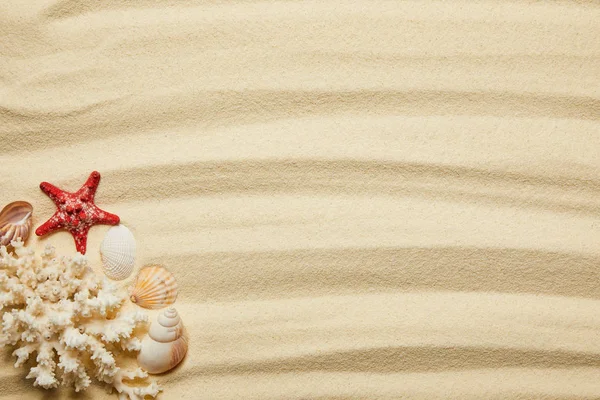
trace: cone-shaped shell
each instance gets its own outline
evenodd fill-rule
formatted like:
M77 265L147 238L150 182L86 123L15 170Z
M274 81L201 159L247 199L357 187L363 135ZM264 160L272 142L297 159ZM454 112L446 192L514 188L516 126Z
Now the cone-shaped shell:
M168 309L158 315L156 323L151 324L148 334L152 339L158 342L165 343L171 342L183 336L184 331L182 322L175 308L169 307Z
M159 309L165 307L174 303L176 299L178 291L177 283L172 273L160 266L147 266L141 269L134 284L130 289L130 298L132 302L144 308L153 309Z
M101 245L100 250L104 271L107 277L114 280L122 280L128 278L131 274L134 268L136 247L135 240L130 230L123 225L118 225L110 228L107 232Z
M0 245L8 246L12 240L16 240L20 238L22 242L25 242L29 236L32 225L31 215L32 217L33 208L30 203L23 201L16 201L5 206L0 213Z
M153 374L157 374L165 372L175 367L182 361L186 354L188 349L188 339L181 320L174 308L170 308L160 313L156 321L151 324L148 335L142 340L141 349L138 355L138 364L145 370Z

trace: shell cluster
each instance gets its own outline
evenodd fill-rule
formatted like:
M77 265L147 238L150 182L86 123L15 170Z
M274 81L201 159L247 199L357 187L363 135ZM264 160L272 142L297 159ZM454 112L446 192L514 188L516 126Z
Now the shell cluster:
M136 245L134 237L130 230L125 226L121 224L110 228L107 232L101 245L100 250L104 271L107 277L114 280L124 280L130 276L134 268L135 261Z
M186 354L188 349L188 339L182 322L175 308L170 307L159 314L157 320L151 324L148 334L142 341L141 348L137 359L140 366L151 374L157 374L165 372L175 367L182 361Z
M141 307L149 309L158 309L163 308L174 303L177 297L178 289L177 283L173 274L163 267L154 265L150 265L142 268L139 272L134 284L130 289L130 300Z
M138 357L138 364L151 374L159 374L167 371L175 367L184 359L188 349L188 338L180 317L174 307L170 307L160 313L156 321L151 324L148 335L143 339ZM178 286L173 274L163 267L156 265L150 265L141 269L134 284L130 289L130 298L132 302L142 307L152 309L159 309L173 304L177 297Z
M30 203L23 201L15 201L5 206L0 213L0 246L8 246L12 240L16 241L19 237L23 243L29 237L32 226L32 219L33 208Z

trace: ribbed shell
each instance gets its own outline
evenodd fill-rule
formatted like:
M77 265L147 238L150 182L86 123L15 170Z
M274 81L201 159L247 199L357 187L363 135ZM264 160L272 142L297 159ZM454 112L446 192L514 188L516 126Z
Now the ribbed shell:
M142 268L139 273L134 284L130 289L130 298L132 302L144 308L153 309L159 309L165 307L174 303L176 299L178 291L178 286L174 276L167 270L163 267L154 265Z
M130 230L123 225L117 225L108 230L101 245L100 250L104 271L107 277L114 280L122 280L128 278L131 274L133 270L135 262L136 245L134 237Z
M32 217L33 208L30 203L23 201L16 201L5 206L0 213L0 245L7 246L9 245L11 241L21 237L21 242L25 242L29 236L32 225L31 215Z
M174 308L171 307L158 315L157 321L151 324L148 335L143 339L140 352L137 359L140 366L150 373L156 374L165 372L175 367L182 361L186 354L188 349L188 339L182 322Z

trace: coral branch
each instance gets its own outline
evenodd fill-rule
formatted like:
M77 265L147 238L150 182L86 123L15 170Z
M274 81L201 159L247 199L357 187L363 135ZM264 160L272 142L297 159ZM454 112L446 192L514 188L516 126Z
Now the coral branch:
M125 371L119 370L115 376L113 384L119 395L119 400L143 400L147 396L156 397L162 389L154 382L152 382L148 385L143 387L131 386L124 382L125 379L129 380L138 379L145 379L148 374L138 367L135 371Z
M161 389L153 382L141 387L129 386L123 379L147 378L147 374L140 369L132 372L124 372L118 367L113 350L136 351L140 349L140 341L132 335L135 328L147 322L147 316L141 312L118 313L126 297L113 283L96 277L88 266L86 258L79 254L73 257L57 257L53 248L48 245L39 258L35 258L34 252L21 243L12 241L14 253L9 253L4 246L0 247L0 309L2 313L1 345L12 345L17 347L12 354L16 357L15 367L21 367L35 352L37 365L30 369L27 378L34 379L34 385L48 389L57 387L61 383L78 391L85 390L91 383L90 375L116 389L120 399L142 400L146 396L155 397Z
M138 311L135 311L121 314L116 318L108 321L92 321L84 325L86 333L99 337L103 342L108 343L120 342L124 339L129 339L133 331L134 327L142 323L146 323L148 319L145 313Z

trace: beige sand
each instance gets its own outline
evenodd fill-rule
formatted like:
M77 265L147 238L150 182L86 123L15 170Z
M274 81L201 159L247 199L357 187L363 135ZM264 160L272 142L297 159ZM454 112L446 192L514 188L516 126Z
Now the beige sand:
M76 190L94 168L104 174L97 198L99 206L118 214L139 240L139 263L165 263L177 276L182 287L178 306L191 333L191 351L182 368L158 378L165 389L162 399L542 399L600 398L600 7L596 1L414 1L8 0L0 3L0 204L25 199L34 203L36 226L53 212L53 205L37 188L43 180ZM97 387L80 397L65 389L47 394L24 379L26 371L14 369L7 350L0 368L0 399L113 399ZM66 254L75 250L67 232L31 241L39 248L50 241ZM98 247L107 227L95 227L90 234L87 253L98 267Z

